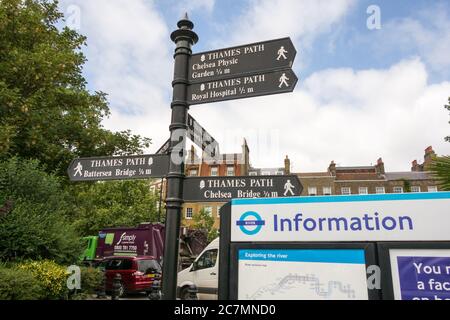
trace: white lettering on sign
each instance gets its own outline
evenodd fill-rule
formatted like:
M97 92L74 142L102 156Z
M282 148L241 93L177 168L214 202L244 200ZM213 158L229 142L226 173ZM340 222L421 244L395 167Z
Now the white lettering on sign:
M142 165L146 165L146 159L145 157L141 157L139 158L127 158L126 160L126 164L127 166L134 165L132 166Z
M135 234L129 235L128 236L126 232L124 232L121 236L119 240L116 245L120 245L122 242L127 243L134 243L135 239L136 239L136 235Z
M123 159L97 159L95 160L91 160L91 167L95 168L100 167L109 167L122 166L123 164Z

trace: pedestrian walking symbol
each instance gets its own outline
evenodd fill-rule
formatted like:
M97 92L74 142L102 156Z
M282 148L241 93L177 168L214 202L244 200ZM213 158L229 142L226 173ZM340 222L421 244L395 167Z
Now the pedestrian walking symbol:
M284 46L281 46L277 53L278 53L277 61L279 61L282 56L285 61L287 58L287 56L285 54L289 52L285 50Z
M74 176L80 175L81 176L82 176L82 172L83 166L82 168L81 162L78 162L77 166L73 169L75 170Z
M280 84L279 83L279 88L283 88L281 87L284 85L287 87L289 87L289 84L286 82L290 79L285 75L287 74L283 73L279 80Z
M288 192L293 196L295 195L293 191L294 188L295 190L295 186L291 183L290 179L288 179L284 186L284 191L285 189L284 196L287 196Z

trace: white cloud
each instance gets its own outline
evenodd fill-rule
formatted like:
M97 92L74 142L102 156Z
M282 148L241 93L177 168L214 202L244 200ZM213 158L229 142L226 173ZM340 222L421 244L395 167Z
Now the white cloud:
M108 93L112 114L111 118L104 121L105 127L117 130L131 129L134 133L153 138L154 144L151 149L157 149L169 135L170 105L170 87L173 71L172 61L173 44L169 38L169 31L162 17L155 8L152 1L138 0L97 0L93 1L67 0L59 4L64 12L68 5L75 5L80 7L81 19L81 29L78 31L88 37L88 46L84 51L88 59L85 69L88 77L90 87Z
M237 44L241 43L259 41L288 36L292 37L294 42L302 39L302 45L310 42L319 34L329 30L337 22L344 17L355 2L354 0L306 0L302 1L294 0L251 0L247 10L230 24L233 29L233 40ZM235 32L238 30L245 30L245 32Z
M190 113L219 141L222 152L239 152L243 136L249 138L250 156L253 165L268 167L283 166L284 155L289 155L296 171L314 171L325 170L332 159L342 165L367 165L375 162L380 155L385 161L387 170L409 170L411 160L421 158L426 147L431 144L439 154L449 153L449 145L442 140L448 133L448 118L443 106L450 92L450 82L431 85L427 82L428 72L422 59L413 59L400 62L385 70L330 69L314 73L307 79L300 80L294 93L239 100L191 107ZM112 117L105 122L106 127L115 130L131 129L135 133L153 138L155 143L148 151L153 153L169 136L173 44L169 40L168 27L151 2L142 0L126 1L99 0L86 2L79 0L70 2L81 7L81 32L88 36L87 56L89 60L86 69L91 87L110 94ZM241 24L235 25L236 44L289 35L303 43L328 30L344 16L353 1L286 1L273 4L271 0L256 1L246 14L237 19Z
M207 13L211 13L213 11L215 3L215 0L177 0L176 3L175 8L176 12L186 12L190 13L196 11L201 11L206 10Z
M414 18L410 17L394 19L382 25L382 29L375 33L377 35L376 40L371 43L372 47L376 48L377 52L389 53L393 50L402 52L413 51L418 53L423 59L433 72L437 72L448 76L450 69L450 13L446 7L438 5L432 6Z
M427 71L422 61L415 59L401 62L385 70L371 70L355 71L351 69L332 69L315 73L298 85L294 93L242 100L214 105L192 107L192 112L200 123L207 123L209 128L214 128L213 135L219 132L240 133L250 129L258 130L263 136L271 131L279 132L279 144L273 148L266 146L262 149L256 148L255 144L250 143L250 157L254 166L283 166L284 155L289 154L296 171L325 171L332 159L341 165L373 165L379 157L383 157L387 170L394 171L409 170L411 161L415 159L423 160L423 149L432 144L438 154L450 153L449 145L442 139L448 132L448 120L443 106L447 100L450 90L450 82L432 85L427 84Z

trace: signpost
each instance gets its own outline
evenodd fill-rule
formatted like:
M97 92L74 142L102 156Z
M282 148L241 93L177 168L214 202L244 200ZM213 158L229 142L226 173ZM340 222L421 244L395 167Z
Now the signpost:
M182 203L190 198L190 192L200 188L200 184L196 187L189 188L190 182L184 183L184 168L185 140L179 142L180 132L185 136L190 124L187 111L190 105L287 92L292 92L298 80L291 69L296 53L291 41L287 38L201 53L193 56L191 48L198 40L197 34L192 31L194 24L188 19L187 14L177 23L178 29L171 33L171 39L176 45L174 56L174 64L173 97L171 105L172 111L171 123L169 127L171 134L170 145L167 150L171 159L167 177L166 224L162 286L162 298L172 300L176 298L177 269L177 262ZM273 185L267 189L249 189L250 192L269 192L268 195L286 192L285 186L292 193L299 195L301 191L299 182L295 190L295 178L288 184L276 184L274 178ZM194 129L194 143L196 141ZM181 161L172 161L177 158Z
M188 87L188 103L191 105L252 97L282 93L293 92L298 79L291 69L266 73L261 73L225 79L218 79L207 82L192 84Z
M249 44L205 52L192 55L189 66L189 81L192 83L209 81L224 78L235 77L239 75L251 74L292 68L296 53L296 51L290 38L284 38Z
M206 150L207 154L212 158L219 154L219 147L218 142L198 123L189 113L188 116L187 124L188 130L188 137L204 151Z
M184 180L184 200L192 202L227 202L234 198L261 198L290 197L299 196L303 189L301 183L296 175L277 175L275 176L253 176L219 177L189 177Z
M137 179L150 178L159 178L167 175L169 167L169 155L137 155L135 156L98 157L86 158L82 158L74 159L69 166L68 170L68 174L71 181L88 181L111 180Z

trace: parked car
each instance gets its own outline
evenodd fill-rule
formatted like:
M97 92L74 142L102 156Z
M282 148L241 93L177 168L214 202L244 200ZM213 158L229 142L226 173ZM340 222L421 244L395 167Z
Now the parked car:
M116 274L121 274L121 286L119 292L119 296L129 293L148 292L154 281L160 279L162 271L160 265L155 257L151 256L128 257L124 256L112 256L104 259L100 264L100 268L105 269L106 281L106 291L111 292L113 288L113 280Z
M219 254L219 238L216 238L207 246L193 263L187 268L178 273L177 288L178 297L183 300L188 298L189 294L188 289L190 285L196 285L198 292L198 298L201 300L216 300L218 297L218 276Z

